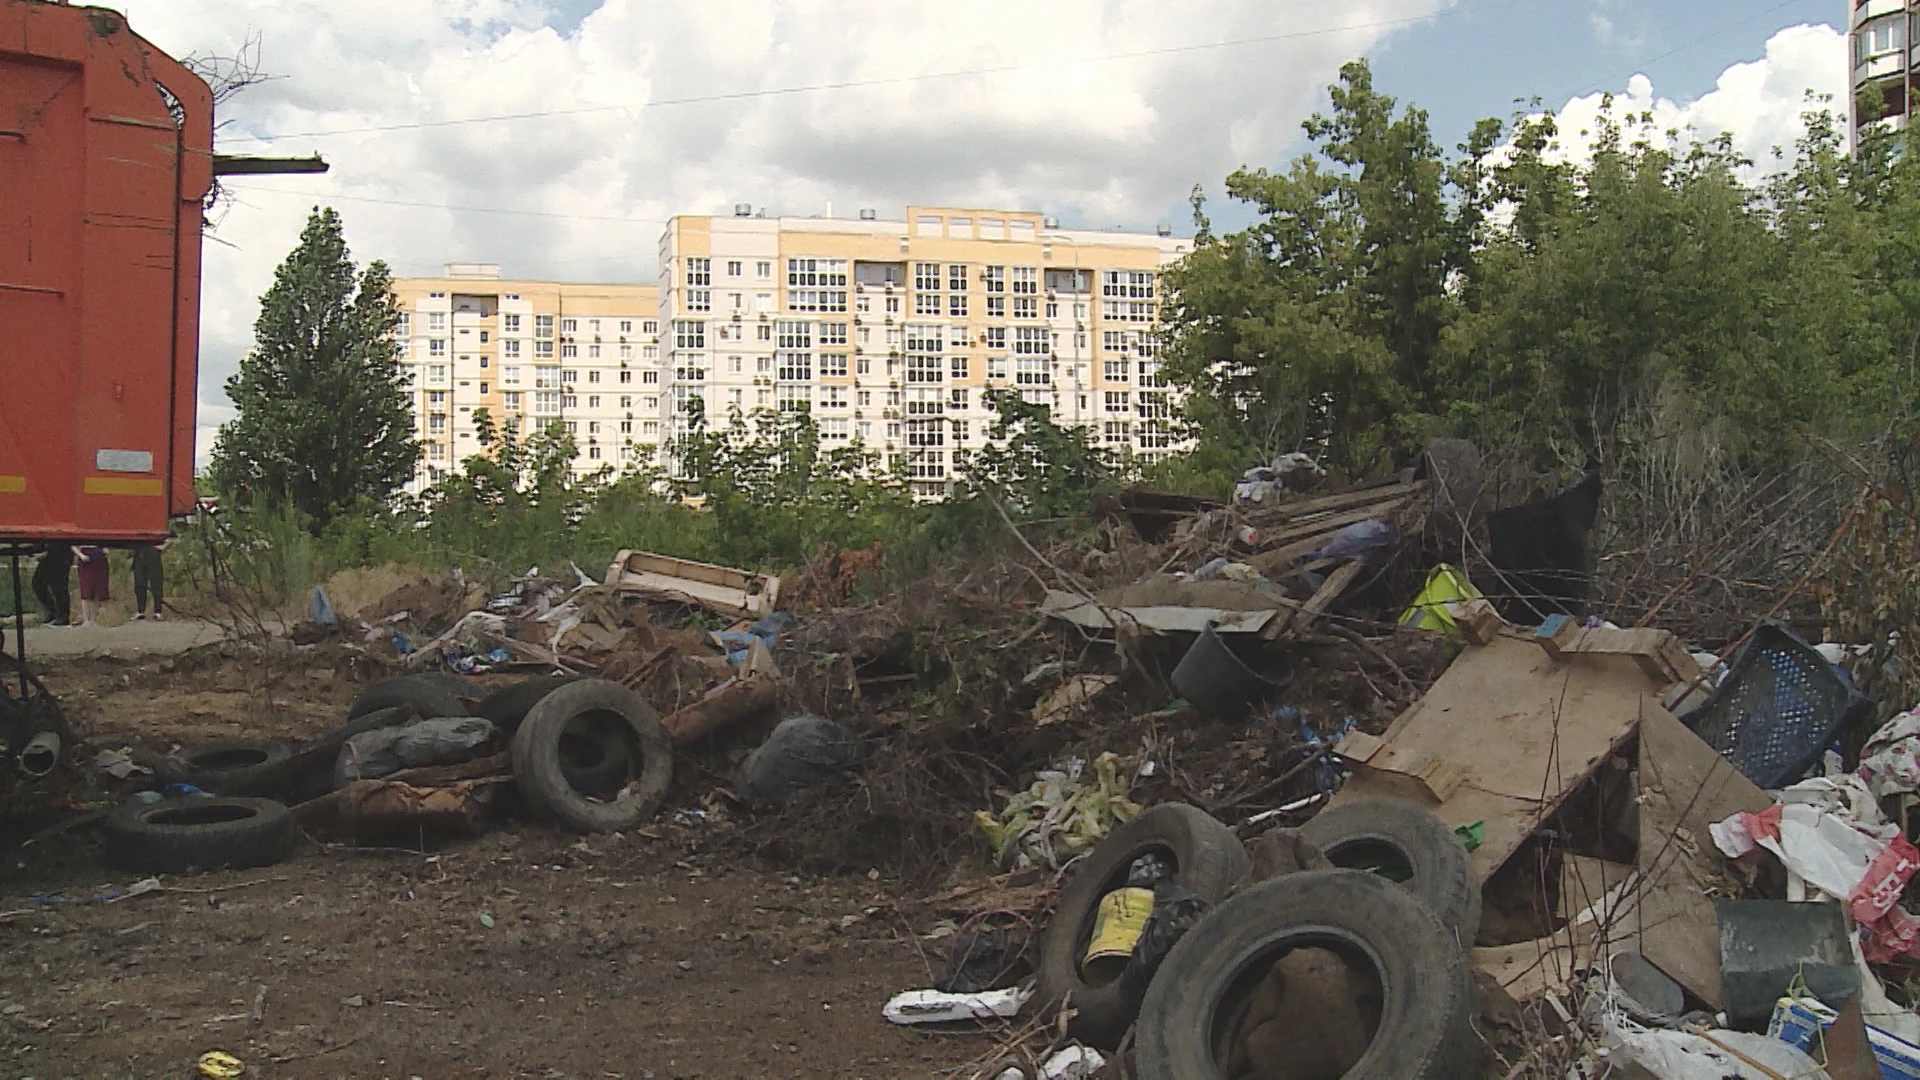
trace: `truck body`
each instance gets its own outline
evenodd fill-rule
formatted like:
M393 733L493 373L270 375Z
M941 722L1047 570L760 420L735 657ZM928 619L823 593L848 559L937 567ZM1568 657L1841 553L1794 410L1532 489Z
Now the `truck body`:
M0 0L0 549L79 539L114 544L157 541L167 535L169 518L192 511L203 204L214 179L212 92L200 77L130 30L123 16L107 9L28 0Z

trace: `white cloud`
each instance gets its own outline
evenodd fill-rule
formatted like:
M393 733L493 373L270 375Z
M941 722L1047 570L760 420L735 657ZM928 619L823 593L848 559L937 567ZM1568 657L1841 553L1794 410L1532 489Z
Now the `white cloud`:
M1280 162L1344 60L1367 52L1396 26L1454 5L1457 0L1354 0L1341 6L1162 0L984 0L960 7L847 0L606 0L567 35L552 30L554 0L201 0L123 0L132 27L171 52L232 53L253 29L262 35L264 67L282 77L237 96L223 116L226 149L281 154L323 153L334 167L327 176L242 178L232 184L237 198L208 247L203 300L201 450L223 411L222 384L248 343L258 298L316 202L341 209L356 259L384 258L401 274L433 273L444 260L499 261L512 276L651 281L662 223L673 213L723 211L737 199L796 214L873 207L897 215L908 202L1036 208L1098 225L1173 220L1193 182L1212 182L1244 161ZM667 105L685 97L989 68L1018 69L832 91ZM588 109L534 120L253 141L241 137L419 123L491 114ZM1252 38L1260 43L1100 61L1097 57ZM445 206L533 211L553 216L448 210Z
M1842 113L1848 96L1846 36L1826 25L1803 25L1781 29L1768 40L1764 58L1732 65L1722 72L1714 89L1692 101L1680 102L1657 95L1649 77L1635 74L1612 101L1615 119L1651 114L1653 132L1662 135L1670 130L1705 141L1727 133L1736 151L1754 162L1757 174L1780 167L1773 151L1777 146L1790 155L1795 142L1805 131L1802 115L1808 108L1807 93L1832 96L1828 107ZM1602 93L1573 98L1555 112L1562 155L1569 160L1586 160L1590 155L1602 105Z

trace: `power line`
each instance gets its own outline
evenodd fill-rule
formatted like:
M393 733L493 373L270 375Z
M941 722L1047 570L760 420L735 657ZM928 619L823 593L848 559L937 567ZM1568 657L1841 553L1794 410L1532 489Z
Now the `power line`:
M313 138L482 124L656 108L906 84L928 81L1174 55L1317 37L1353 31L1397 27L1449 16L1472 15L1537 4L1543 0L1508 0L1471 8L1451 8L1425 15L1220 41L1107 54L1100 56L1008 64L907 75L678 97L644 102L633 106L605 105L324 130L238 136L265 142L280 139Z

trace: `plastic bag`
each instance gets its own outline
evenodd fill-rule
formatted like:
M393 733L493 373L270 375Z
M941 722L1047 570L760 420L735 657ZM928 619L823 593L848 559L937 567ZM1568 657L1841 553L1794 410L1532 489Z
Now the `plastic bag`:
M735 786L740 796L753 806L782 805L805 791L826 782L858 763L863 753L859 740L848 728L816 715L802 714L781 721L766 741L744 760L736 773Z
M402 726L381 728L359 733L347 739L336 762L334 786L339 787L357 780L382 778L406 768L460 763L472 759L478 749L494 737L495 729L490 721L478 717L454 717L418 720Z

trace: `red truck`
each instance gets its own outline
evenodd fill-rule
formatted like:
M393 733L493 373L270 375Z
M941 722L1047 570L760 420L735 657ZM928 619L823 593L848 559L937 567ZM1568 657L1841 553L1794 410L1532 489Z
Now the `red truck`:
M169 520L192 511L203 206L218 173L322 170L318 160L293 163L219 157L213 152L214 94L197 74L132 31L117 11L38 0L0 0L0 553L12 570L17 656L0 655L0 693L0 758L33 776L50 771L60 756L58 711L25 670L20 560L56 544L125 545L156 542L168 536Z

